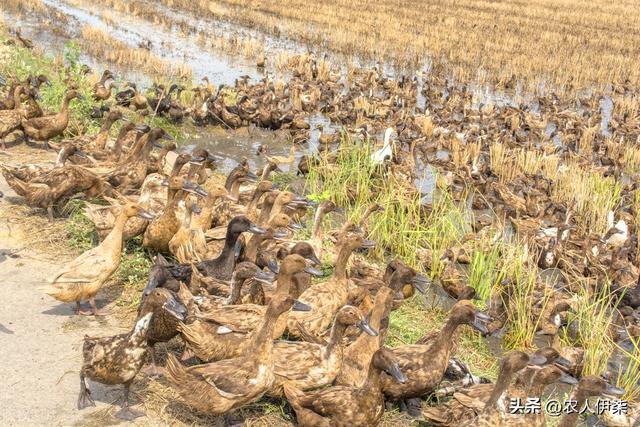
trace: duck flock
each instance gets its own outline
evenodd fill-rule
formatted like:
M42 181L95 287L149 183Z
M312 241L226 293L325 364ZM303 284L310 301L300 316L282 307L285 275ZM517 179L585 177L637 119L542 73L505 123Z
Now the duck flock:
M570 396L581 408L591 396L618 398L625 392L598 375L580 376L580 357L569 360L557 347L545 347L530 353L512 351L503 356L495 385L475 376L456 357L459 327L467 324L485 335L502 328L507 310L502 306L485 313L473 304L475 293L454 266L470 262L464 244L445 254L449 261L442 280L435 283L396 257L383 267L368 263L360 254L375 245L368 233L379 207L371 204L360 223L346 222L336 230L323 231L324 216L342 212L331 200L318 203L280 188L268 179L278 165L296 163L295 149L310 139L309 115L320 112L349 134L373 136L386 128L384 144L372 157L384 174L402 170L408 179L415 178L417 158L440 168L453 195L470 183L480 189L473 208L490 207L536 237L540 268L578 269L586 277L613 278L612 288L618 291L619 325L637 336L640 323L637 250L632 207L625 201L610 216L611 228L605 236L581 235L572 224L568 208L550 198L551 181L540 173L518 176L510 184L499 181L490 166L488 141L501 141L504 145L551 151L565 158L575 157L584 130L602 121L598 98L586 96L570 107L552 94L536 98L535 106L473 107L473 92L433 75L429 80L387 78L376 68L354 70L347 84L338 70L322 68L313 56L301 55L293 66L289 83L239 78L231 89L204 83L193 88L192 105L181 102L182 85L155 85L146 95L131 82L117 91L109 70L94 87L94 117L103 121L99 134L60 140L70 121L70 104L81 95L71 84L57 113L45 114L38 104L39 88L48 82L47 76L3 77L3 96L0 100L0 139L16 132L34 149L56 149L59 153L54 166L0 164L5 181L30 207L46 210L50 220L67 200L84 194L86 214L94 224L100 243L64 266L42 291L60 301L74 303L77 315L108 315L108 310L97 306L95 296L119 268L124 243L140 235L144 248L155 256L131 331L122 335L84 338L78 410L95 405L85 379L124 387L124 401L116 416L130 421L144 414L130 405L129 388L141 370L150 375L163 375L187 405L206 414L230 416L233 411L267 396L287 399L300 426L373 426L380 422L386 409L396 405L437 425L545 425L544 413L512 414L509 409L510 398L541 398L547 386L558 383L574 385ZM236 128L251 126L289 131L293 145L289 157L269 157L267 145L257 153L268 160L262 171L251 171L246 156L225 176L214 172L219 157L202 147L185 154L165 130L128 120L129 110L166 117L172 121ZM399 308L406 298L429 289L456 299L443 326L413 343L392 348L385 347L390 312ZM633 194L637 180L621 176L621 158L595 133L592 153L581 161L625 182L622 194ZM556 334L573 305L567 289L545 307L531 307L543 312L542 333ZM459 135L481 146L463 169L437 153ZM640 115L620 114L614 108L609 126L612 139L638 140ZM340 145L340 137L320 129L319 154L302 156L294 170L307 175L317 155L329 155ZM156 356L155 345L179 338L183 349L180 355L169 352L163 367ZM450 398L428 408L421 400L441 390L445 380ZM309 239L294 240L311 208L315 210ZM578 412L564 414L561 425L577 425ZM473 225L476 235L491 225L479 219ZM123 122L115 141L109 138L111 126ZM321 259L334 270L328 278L320 271ZM235 92L236 102L229 105L225 90ZM428 108L432 127L423 125ZM614 88L623 95L631 89Z

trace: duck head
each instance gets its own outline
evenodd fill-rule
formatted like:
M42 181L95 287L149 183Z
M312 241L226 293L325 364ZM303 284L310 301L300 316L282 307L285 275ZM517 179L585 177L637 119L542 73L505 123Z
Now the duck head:
M209 181L205 186L206 190L210 197L216 198L223 197L231 201L238 201L233 197L232 197L224 186L213 181Z
M150 213L138 205L133 203L129 203L124 206L122 212L128 217L138 216L139 217L146 220L153 220L155 217Z
M603 396L618 399L625 394L625 390L621 388L612 385L602 377L594 375L582 377L578 383L576 392L581 394L585 397L596 396Z
M394 380L403 385L407 380L406 376L402 372L395 356L391 350L385 347L380 347L374 354L371 361L372 367L385 372L394 378Z
M341 308L336 315L335 321L342 325L349 326L355 326L364 332L371 336L378 336L378 332L370 326L366 318L359 309L353 306L348 305Z
M573 385L578 384L578 380L572 376L566 373L558 367L554 365L547 365L538 370L533 377L532 382L538 384L550 385L558 382L569 385Z
M486 324L492 320L490 316L478 310L471 301L465 300L457 302L452 308L450 315L451 320L452 320L458 324L468 324L479 331L483 334L488 334L488 330Z
M372 240L365 239L361 234L357 233L348 233L344 238L343 245L350 250L363 249L373 248L376 246L376 242Z
M148 280L146 285L143 291L143 299L150 295L153 290L157 288L161 283L165 283L169 277L169 273L166 267L170 266L165 258L160 254L158 254L154 263L149 272L148 276Z
M280 266L279 273L280 274L291 276L295 274L299 273L303 271L315 276L321 276L324 274L322 272L308 265L304 257L300 255L296 254L290 254L285 257Z
M232 277L232 282L238 281L242 281L250 279L253 279L259 282L267 284L271 284L275 280L275 276L273 273L264 271L262 270L252 262L245 261L237 264L234 270Z
M72 90L68 91L65 97L65 100L68 102L74 99L84 100L86 98L85 97L75 90Z
M309 243L305 242L299 242L292 248L290 253L295 254L301 255L306 259L310 261L315 265L321 265L321 260L317 257L313 248Z

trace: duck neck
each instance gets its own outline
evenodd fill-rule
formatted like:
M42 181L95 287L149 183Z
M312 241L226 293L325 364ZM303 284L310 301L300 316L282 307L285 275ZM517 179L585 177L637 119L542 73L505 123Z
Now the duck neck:
M322 222L326 213L324 209L320 208L316 212L312 228L311 235L311 240L320 240L322 236L321 235L321 228Z
M264 167L261 176L261 181L267 180L272 170L273 169L269 166L271 165L267 163Z
M12 95L13 95L14 107L17 110L21 108L22 101L21 99L22 87L18 85L14 89Z
M226 261L235 256L234 250L240 233L238 233L228 230L225 239L225 244L222 253L219 255L218 260L222 260Z
M68 114L69 105L70 105L71 98L67 97L66 96L63 100L60 111L60 113L64 114Z
M373 358L369 367L366 379L361 387L361 392L366 393L376 393L380 394L381 392L380 382L381 370L377 368L373 365Z
M117 138L116 139L112 148L113 155L117 157L115 158L119 158L122 152L122 148L123 142L125 138L128 133L127 127L123 127L120 131Z
M273 345L273 334L277 318L280 316L271 304L267 309L264 317L260 325L257 329L251 347L253 350L254 354L265 356L270 355Z
M95 139L95 148L102 150L106 145L110 129L115 121L107 119L104 123Z
M103 247L107 246L116 249L121 249L123 244L123 231L129 217L123 210L116 219L115 223L113 228L102 243Z
M494 411L496 409L496 405L499 399L505 391L509 385L513 376L513 372L509 369L502 368L500 372L492 391L491 395L485 404L484 411L486 413Z
M290 294L293 287L293 280L291 274L286 273L281 269L277 276L277 281L275 294L280 295L286 294Z
M342 339L345 333L347 326L336 319L333 326L331 330L329 341L327 347L327 354L331 354L338 348L342 349Z
M227 305L233 305L240 304L241 291L243 287L245 281L242 279L237 279L234 277L232 282L230 295L225 303Z
M335 265L334 273L334 277L339 280L345 280L347 277L347 264L351 255L354 249L345 244L340 249Z
M239 196L240 186L241 185L240 180L235 180L233 183L231 188L229 192L231 196L232 197L236 200L238 200Z
M247 206L247 212L250 212L256 209L256 207L261 197L265 192L265 191L261 189L258 185L248 205Z
M55 167L63 167L70 156L70 151L69 149L65 147L65 148L61 149L58 155L56 160Z
M172 177L178 176L184 164L182 161L178 161L174 162L172 169L169 176Z
M263 206L261 210L260 211L260 215L258 219L258 225L263 226L268 222L271 212L273 209L273 203L269 203L263 202Z
M580 415L579 411L568 411L561 419L557 427L576 427ZM571 395L571 400L577 402L576 406L579 410L583 408L588 397L587 393L582 392L580 389L580 385L578 384L575 391Z
M245 252L245 257L247 261L256 262L257 255L258 249L261 245L264 240L268 238L271 238L273 230L269 228L266 233L262 234L253 234L249 240L246 247Z

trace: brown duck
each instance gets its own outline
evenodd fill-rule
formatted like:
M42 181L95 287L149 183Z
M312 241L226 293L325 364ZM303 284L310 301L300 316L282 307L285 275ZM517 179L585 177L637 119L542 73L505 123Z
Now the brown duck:
M371 359L366 380L361 387L336 386L314 391L304 392L288 384L284 384L284 393L295 412L298 423L301 427L345 427L349 426L366 427L378 425L384 413L384 396L382 392L381 375L384 371L400 384L405 383L407 379L399 366L394 354L388 349L384 347L375 352Z
M26 137L38 141L45 141L45 148L49 147L46 141L62 134L68 126L70 115L69 106L72 99L85 99L82 95L74 90L70 90L66 95L63 100L60 110L57 114L29 119L23 119L21 123Z
M80 392L77 405L79 410L95 404L85 381L86 377L98 382L111 385L124 384L124 400L121 410L116 413L116 417L130 421L145 414L130 407L129 395L131 383L144 363L147 350L147 337L154 312L150 312L140 318L131 332L111 337L95 338L85 336L83 347L83 364L80 374ZM166 304L162 308L181 320L182 314L171 310L174 308Z
M483 333L487 333L487 327L482 323L491 319L485 314L478 311L470 301L463 300L454 305L443 327L433 340L423 345L408 345L397 347L392 350L395 355L402 370L408 375L409 379L405 384L399 384L389 377L382 375L382 383L384 392L390 399L397 400L424 396L432 391L440 381L448 365L455 339L455 333L460 325L469 324Z
M220 415L239 407L258 400L271 388L275 380L273 369L273 333L276 319L281 315L294 307L294 299L287 295L277 295L271 302L264 313L261 321L257 326L256 332L249 347L252 350L239 357L206 364L187 367L182 366L175 356L169 354L167 369L167 376L172 385L177 391L185 402L196 409L212 415Z
M344 351L344 345L343 338L348 326L356 326L369 336L376 337L379 333L370 326L366 318L355 306L344 306L337 312L328 343L320 344L305 342L279 341L274 344L274 370L276 377L276 382L273 388L269 391L269 395L276 396L281 396L283 392L282 387L285 383L301 390L308 390L321 387L332 383L341 369Z

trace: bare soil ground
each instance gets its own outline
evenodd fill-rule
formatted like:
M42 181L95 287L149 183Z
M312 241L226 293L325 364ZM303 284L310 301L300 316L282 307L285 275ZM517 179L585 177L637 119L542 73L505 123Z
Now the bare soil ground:
M37 290L70 258L70 254L34 250L30 243L36 236L22 224L3 215L0 221L0 353L2 362L0 366L0 426L65 425L91 425L96 413L101 414L120 396L121 390L116 387L107 387L93 383L89 385L98 408L81 411L76 410L76 401L79 388L78 374L81 363L82 340L84 335L108 335L122 332L115 319L107 317L98 318L74 316L72 305L59 302ZM8 200L16 196L6 183L0 176L0 189L5 195L0 201L0 208L8 210ZM12 163L26 161L18 153L12 152L11 156L0 154L0 161ZM102 416L99 425L108 424Z

